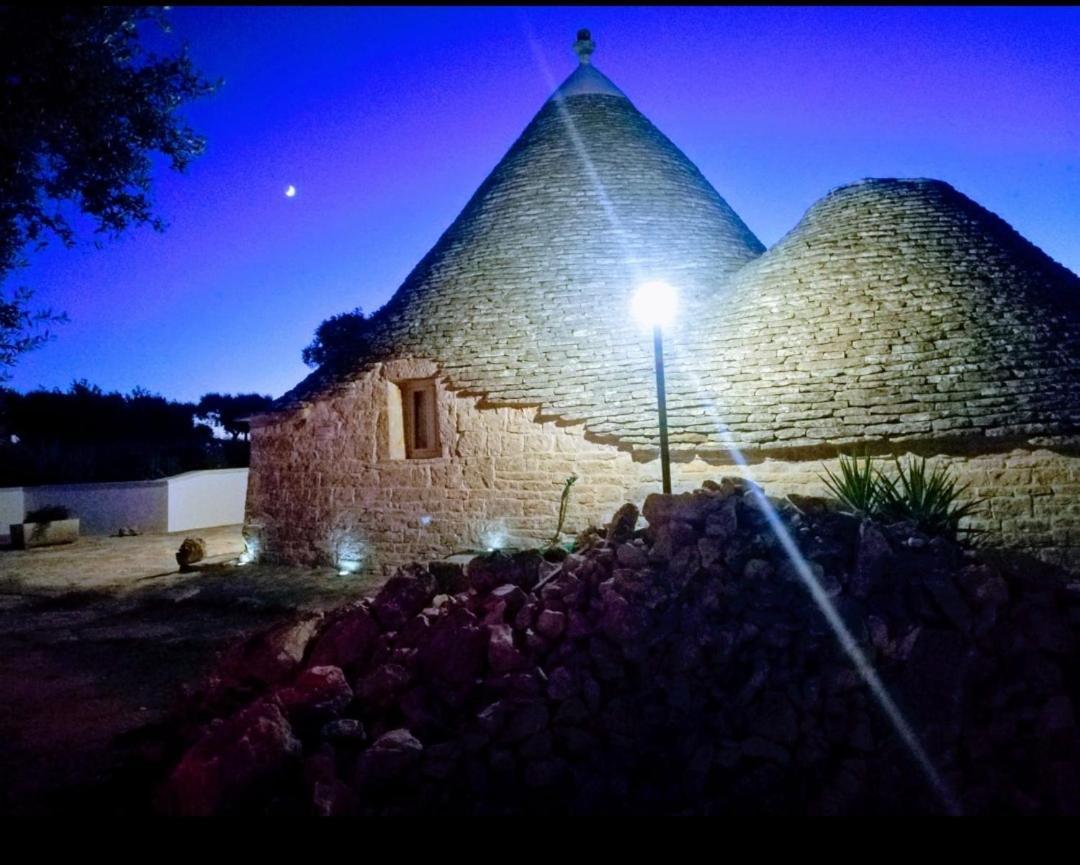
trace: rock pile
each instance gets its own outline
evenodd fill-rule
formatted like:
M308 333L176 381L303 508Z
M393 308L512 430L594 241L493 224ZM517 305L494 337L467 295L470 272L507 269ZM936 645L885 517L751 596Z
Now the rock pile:
M288 623L233 652L192 705L186 748L158 795L159 808L170 813L304 813L308 814L491 813L940 813L946 809L843 649L766 518L764 496L745 481L725 479L693 493L647 498L640 530L635 506L625 505L607 529L557 564L533 553L487 555L461 568L445 564L404 568L373 597L326 615ZM980 558L943 539L926 537L907 524L881 525L838 513L822 500L771 501L822 590L921 742L958 809L966 813L1080 813L1080 739L1075 718L1080 594L1058 574Z

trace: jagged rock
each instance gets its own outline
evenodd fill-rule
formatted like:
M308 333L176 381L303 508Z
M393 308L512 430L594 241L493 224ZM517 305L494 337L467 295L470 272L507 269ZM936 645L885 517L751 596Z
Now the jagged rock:
M339 718L325 724L320 732L320 736L327 741L350 744L362 744L368 739L364 726L360 721L350 718Z
M758 735L781 745L792 745L798 737L798 719L795 709L786 696L778 692L767 692L762 697L756 710L752 713L749 727Z
M456 623L448 618L436 623L432 628L432 633L426 644L420 651L420 664L425 673L434 679L456 685L465 685L477 679L483 671L487 651L488 633L486 629L470 623Z
M573 671L565 667L558 667L548 676L547 693L552 700L563 701L575 696L579 691L579 685Z
M536 622L536 631L546 638L553 640L558 639L566 628L567 618L566 613L554 610L546 609L540 612Z
M970 603L980 608L996 608L1009 601L1009 591L1005 580L986 566L973 565L963 568L957 575L957 581L963 590Z
M456 562L433 561L428 563L427 570L434 577L439 592L450 595L467 590L470 586L463 565Z
M314 784L312 794L312 816L339 817L356 815L360 807L360 800L355 791L340 780L334 779L329 781L319 781Z
M589 526L576 536L573 547L576 553L580 554L603 546L606 542L606 533L600 529L594 526Z
M892 559L893 551L881 529L871 521L865 519L860 526L858 547L854 572L849 582L852 593L859 598L865 598L884 578L887 572L889 563Z
M1067 655L1073 653L1076 642L1073 633L1057 610L1047 605L1027 604L1018 618L1030 642L1042 650L1056 654Z
M307 649L323 620L322 613L304 615L277 625L230 650L222 660L220 667L229 682L255 681L264 684L277 684L296 671L303 660Z
M615 512L607 528L606 539L607 543L611 545L621 544L629 540L633 535L640 515L637 507L631 503L626 503Z
M452 741L434 745L424 750L423 773L428 777L438 780L446 779L455 769L461 760L464 750L461 744Z
M423 745L408 729L400 728L388 732L379 737L360 757L357 765L356 780L360 789L368 789L381 786L397 780L420 761L423 751Z
M802 559L790 558L764 518L762 494L740 479L729 479L692 493L646 500L647 527L634 531L628 507L622 528L553 565L536 554L494 554L473 559L464 575L471 587L434 597L440 581L422 567L399 572L372 602L353 604L293 633L284 625L231 657L253 671L230 699L284 707L281 731L299 730L309 755L300 774L294 752L258 791L219 780L209 810L296 810L315 814L468 813L941 813L941 805L844 649L848 638L871 666L932 761L971 809L984 813L1068 813L1079 807L1080 737L1076 721L1080 595L1020 562L976 557L944 538L923 536L909 523L882 525L811 504L769 503L802 550ZM233 733L217 741L222 750L248 747ZM213 701L194 701L201 711L218 712ZM261 682L283 674L288 684Z
M738 512L739 500L733 496L724 501L722 505L710 513L706 519L705 528L705 534L709 537L725 543L736 535L739 527Z
M528 602L529 597L519 586L507 583L491 591L488 603L494 604L503 603L509 615L514 616Z
M335 666L316 666L303 671L288 685L277 689L275 695L290 722L297 727L308 724L321 724L339 715L352 700L353 694L341 669Z
M161 800L165 811L182 816L207 816L221 813L244 803L259 786L270 781L300 756L301 746L279 706L272 701L260 700L228 720L213 726L184 754L162 791Z
M496 551L473 558L466 566L465 573L471 588L480 593L486 593L499 586L506 584L511 584L529 591L539 580L541 567L546 564L539 552L529 550L510 554L500 551Z
M550 758L529 763L525 771L525 785L532 789L548 787L558 784L564 777L568 768L565 760L558 758Z
M698 540L698 533L690 523L674 519L670 519L660 524L655 530L655 541L647 556L647 561L661 562L671 560L681 549L691 545L696 545Z
M356 683L356 694L364 703L376 707L390 707L405 692L412 680L412 676L406 668L396 663L389 662L378 666Z
M396 575L391 577L371 602L372 612L379 623L385 630L398 630L410 619L421 612L432 600L438 588L435 578L425 569L417 566L409 569L403 569Z
M641 510L641 514L646 520L651 528L657 528L667 522L675 507L675 500L673 496L654 493L647 496Z
M200 538L192 538L188 537L183 541L176 554L176 560L182 572L189 570L191 566L205 558L206 552L206 548L205 541Z
M648 553L644 548L638 545L630 543L622 543L616 549L616 557L619 565L625 568L639 568L648 565Z
M328 625L313 644L310 661L314 665L337 665L347 672L353 672L366 664L380 635L379 626L367 608L362 605L354 605L347 608Z
M510 717L505 728L502 732L501 739L510 742L517 742L534 735L545 729L549 720L549 710L544 703L537 701L529 701L517 708Z
M514 633L510 626L503 624L489 626L488 658L492 670L500 673L522 668L526 663L526 659L515 647L513 637Z

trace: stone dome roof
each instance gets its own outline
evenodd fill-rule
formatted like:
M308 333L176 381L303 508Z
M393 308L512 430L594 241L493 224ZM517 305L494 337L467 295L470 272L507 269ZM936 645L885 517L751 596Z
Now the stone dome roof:
M678 284L691 322L694 310L712 305L730 274L765 250L760 242L699 171L603 74L584 61L548 100L445 233L373 319L373 349L366 362L410 355L436 359L454 388L483 394L494 403L537 404L564 418L598 422L635 415L654 407L651 340L634 330L629 307L631 292L643 279L661 277ZM326 371L317 371L275 404L279 410L316 398L340 383Z
M705 383L736 444L746 449L785 450L879 440L953 442L960 448L991 438L1001 445L1030 438L1068 436L1080 432L1080 278L1041 252L998 217L940 180L866 180L837 189L811 207L798 225L770 250L736 274L721 301L701 323L685 376Z
M496 405L537 405L544 415L584 424L589 438L648 453L658 445L652 343L628 315L631 293L645 279L663 278L680 291L680 316L665 342L672 456L726 456L731 444L755 458L833 455L837 446L897 442L960 450L1074 436L1080 431L1080 281L994 215L943 182L931 180L866 180L839 188L811 207L799 224L768 252L692 163L587 59L592 47L586 33L584 61L550 98L444 234L373 319L371 350L349 374L318 370L275 403L279 412L331 394L376 361L408 356L435 359L452 387Z

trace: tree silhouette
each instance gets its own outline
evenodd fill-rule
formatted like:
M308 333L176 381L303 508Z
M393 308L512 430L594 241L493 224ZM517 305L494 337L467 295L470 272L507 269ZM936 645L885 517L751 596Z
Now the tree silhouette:
M186 53L165 57L148 53L140 42L139 24L153 22L168 30L165 10L148 7L60 7L41 4L0 6L0 284L26 262L24 251L29 245L39 249L53 236L69 247L75 242L74 216L87 220L99 236L118 237L131 227L148 224L160 231L165 225L152 208L152 153L162 153L173 170L181 171L204 150L205 142L176 114L179 106L216 88L195 71ZM48 310L31 310L26 287L0 294L0 367L10 367L20 354L39 346L50 337L44 326L64 319Z
M195 416L213 425L221 427L235 440L241 437L247 440L250 426L244 418L266 410L274 402L271 396L253 393L230 395L231 394L208 393L201 398L196 407Z
M352 311L333 316L321 323L316 330L314 339L302 352L303 362L310 367L324 366L334 370L344 368L361 356L367 351L370 329L370 319L365 316L361 308L357 307Z
M138 387L128 395L104 390L83 380L74 382L68 390L35 390L24 394L0 387L0 486L89 481L120 481L158 478L190 470L246 466L250 451L248 441L215 439L211 428L194 422L199 408L195 403L173 401ZM254 396L250 403L234 402L238 416L229 422L238 424L242 405L265 406L270 398Z

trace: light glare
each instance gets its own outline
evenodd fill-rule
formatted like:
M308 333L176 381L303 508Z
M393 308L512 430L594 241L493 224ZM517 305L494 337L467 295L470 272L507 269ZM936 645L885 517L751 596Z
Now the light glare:
M493 552L501 549L505 547L507 542L507 535L505 529L501 526L494 526L482 532L481 537L481 542L484 548L489 552Z
M244 540L245 548L243 552L237 560L237 564L241 566L251 564L257 560L259 552L259 543L253 538L248 538Z
M641 325L649 327L666 327L672 323L677 312L678 300L676 290L666 282L655 280L641 284L635 291L631 299L631 310L634 317Z

